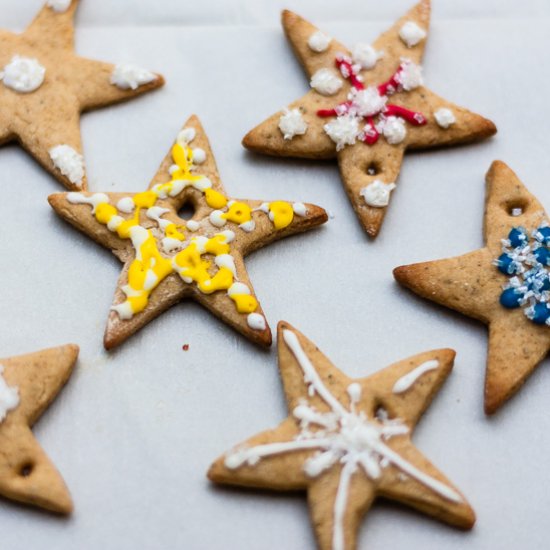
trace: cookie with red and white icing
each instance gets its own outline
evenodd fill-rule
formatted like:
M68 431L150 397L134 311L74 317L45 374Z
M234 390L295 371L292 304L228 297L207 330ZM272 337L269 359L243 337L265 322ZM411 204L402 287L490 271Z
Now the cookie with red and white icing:
M115 254L124 264L117 286L104 337L104 346L109 349L118 345L174 304L184 299L194 299L251 341L266 346L271 345L271 332L247 273L243 258L249 253L278 239L308 230L327 221L327 213L318 206L297 202L232 199L226 196L207 137L197 117L189 118L147 189L138 193L59 193L49 197L50 204L61 217ZM185 206L193 207L194 215L185 221L177 213Z
M366 378L351 379L337 369L315 345L287 323L281 322L278 328L279 367L290 415L277 427L255 436L226 453L211 466L208 475L214 483L287 491L306 491L318 545L321 550L350 550L355 548L360 517L368 510L378 495L413 507L442 521L463 528L471 528L475 520L474 512L458 489L416 449L411 440L411 434L423 413L451 371L455 353L448 349L429 351L396 363Z
M252 151L279 156L337 160L346 191L365 230L372 238L378 234L388 205L386 201L368 202L369 188L375 181L395 186L405 150L451 145L483 139L494 134L497 130L492 122L436 95L424 85L424 75L420 64L427 38L430 15L430 0L422 0L371 45L360 43L347 48L295 13L283 11L282 22L286 35L310 79L311 90L307 94L250 131L243 139L243 145ZM299 132L287 132L290 120L289 113L297 113L293 120Z
M30 429L53 400L70 377L79 352L78 346L71 344L0 360L0 496L61 514L69 514L73 507L71 496L61 476L33 435Z
M487 183L483 229L485 242L483 247L459 256L397 267L393 272L397 281L420 296L487 324L489 334L484 393L484 406L486 414L493 414L515 394L550 351L550 219L541 203L530 193L512 170L504 162L494 161L486 177Z
M0 144L16 140L48 171L69 189L86 190L87 184L80 132L80 113L129 99L164 85L164 77L132 65L115 65L80 57L74 51L74 15L79 0L48 0L29 27L20 35L0 31Z

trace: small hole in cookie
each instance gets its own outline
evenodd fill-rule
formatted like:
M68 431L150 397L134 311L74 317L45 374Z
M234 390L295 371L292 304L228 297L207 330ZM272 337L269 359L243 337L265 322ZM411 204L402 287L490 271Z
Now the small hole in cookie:
M386 408L379 404L377 404L374 409L374 417L378 420L382 422L386 421L392 417Z
M373 161L368 164L366 171L368 175L373 176L378 175L380 172L380 168L379 164Z
M20 467L19 474L22 477L26 477L30 476L33 470L33 464L29 462L26 462Z
M515 217L521 216L525 211L527 207L526 203L520 202L512 202L505 205L508 215Z
M186 220L186 221L191 219L195 213L195 209L194 205L190 202L186 202L178 212L178 216L184 220Z

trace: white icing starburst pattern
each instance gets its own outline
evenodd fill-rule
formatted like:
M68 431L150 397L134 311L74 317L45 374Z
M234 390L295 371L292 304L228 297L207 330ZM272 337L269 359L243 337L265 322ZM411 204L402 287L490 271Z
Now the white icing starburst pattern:
M291 413L301 428L294 440L234 449L225 457L225 466L230 469L236 469L245 465L254 466L267 457L296 451L313 450L318 451L304 461L303 469L307 476L316 478L337 464L341 465L340 477L334 507L333 550L345 549L343 520L346 509L349 489L353 475L362 471L370 480L379 480L383 469L392 466L398 469L401 473L414 479L451 502L462 502L462 497L453 489L418 469L387 444L390 439L408 434L409 427L400 419L389 419L384 410L372 420L362 411L357 410L362 391L359 383L351 383L347 389L349 403L347 408L331 393L308 358L295 334L289 330L283 330L284 341L295 357L303 373L303 378L308 387L308 397L319 396L328 407L327 411L319 411L305 398Z

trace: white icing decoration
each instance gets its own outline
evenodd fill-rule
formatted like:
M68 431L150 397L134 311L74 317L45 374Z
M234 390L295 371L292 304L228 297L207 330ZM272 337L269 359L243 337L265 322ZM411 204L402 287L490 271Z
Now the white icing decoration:
M439 362L436 360L430 360L423 363L396 381L393 387L392 392L396 394L404 393L424 374L439 367Z
M443 128L446 129L456 122L456 119L454 115L453 111L447 108L439 108L434 114L434 116L438 125Z
M326 51L328 48L332 39L321 31L317 30L317 31L311 34L307 42L310 49L318 53Z
M233 257L229 254L222 254L215 257L215 263L219 268L224 267L230 270L235 278L237 277L236 269Z
M382 132L384 136L389 144L394 145L401 143L405 139L407 132L404 120L398 117L390 116L385 119L382 124Z
M6 87L10 88L17 92L24 93L32 92L39 88L43 83L46 70L36 59L14 55L11 60L3 69L0 73L0 78Z
M236 295L250 295L251 293L250 289L249 288L246 284L240 282L236 282L231 285L227 292L229 296Z
M18 387L8 385L3 376L4 366L0 364L0 422L4 421L9 411L14 410L20 403Z
M282 115L280 117L278 126L285 140L291 140L296 135L302 135L306 133L308 126L304 120L300 111L298 108L291 109L285 108Z
M55 167L74 184L79 187L82 185L84 174L84 161L83 156L76 151L71 147L65 144L61 144L51 148L49 152L50 157Z
M376 87L372 86L365 89L359 90L353 87L348 95L348 99L352 102L351 112L362 117L367 117L375 115L379 113L385 109L388 99L386 95L381 95Z
M337 152L341 150L347 145L353 145L360 131L359 128L359 121L358 117L351 115L343 115L336 118L324 125L324 130L336 145Z
M62 13L67 11L71 3L71 0L48 0L47 5L49 7L55 12L58 13Z
M193 151L193 164L202 164L205 162L206 158L206 152L201 148L194 148Z
M341 89L343 82L332 70L325 68L321 68L311 77L310 86L323 95L333 95Z
M248 233L253 232L256 226L254 220L249 220L249 221L239 224L239 228Z
M69 192L67 195L67 200L72 204L87 204L92 206L92 213L95 213L97 206L101 203L110 201L107 195L103 193L97 193L87 196L81 193L75 192Z
M131 197L124 197L119 200L116 206L118 210L125 213L132 213L135 207L135 203Z
M223 211L219 210L215 210L210 213L209 218L210 223L216 227L222 227L227 223L226 219L222 217L223 213Z
M383 57L383 52L375 50L370 44L362 43L357 43L354 48L352 54L352 58L354 63L358 64L363 69L369 70L374 68L378 60Z
M111 84L116 85L119 89L126 90L130 89L135 90L140 86L154 81L158 78L155 74L147 70L131 64L117 64L113 70L110 80Z
M197 221L193 220L189 220L186 222L186 226L188 230L194 232L198 230L200 226L200 225Z
M266 329L266 323L265 319L261 314L255 313L250 313L247 317L247 323L250 328L258 331L262 331Z
M407 21L401 28L399 32L399 36L404 43L410 48L416 45L422 41L426 36L426 32L416 23L412 21Z
M379 180L374 180L372 183L361 189L360 194L368 205L375 207L386 207L389 203L391 191L396 187L395 183L386 183Z
M303 217L307 216L308 211L306 206L302 203L300 202L296 202L292 204L293 210L293 212L297 215L301 217Z
M411 91L423 85L422 67L407 59L403 59L399 70L395 77L395 79L405 91Z
M284 341L296 359L303 373L303 378L308 387L308 396L317 395L330 409L324 412L317 410L305 398L292 412L300 427L300 432L296 438L290 441L264 444L253 447L237 448L225 457L225 466L230 469L236 469L244 465L253 466L263 458L290 452L306 450L318 450L304 461L303 468L307 476L315 478L336 464L343 464L333 509L334 524L332 546L333 550L342 550L346 547L343 522L348 500L348 491L352 476L362 469L369 479L375 480L379 478L383 468L392 466L451 502L460 503L463 499L454 489L420 470L385 443L393 437L409 434L409 429L400 419L389 419L386 414L374 419L368 419L364 411L356 412L356 406L361 396L361 387L355 382L348 387L349 409L336 399L324 383L302 347L296 335L289 330L283 330Z
M183 145L187 145L195 139L196 133L195 129L191 127L187 127L189 128L185 128L180 131L177 137L177 142Z

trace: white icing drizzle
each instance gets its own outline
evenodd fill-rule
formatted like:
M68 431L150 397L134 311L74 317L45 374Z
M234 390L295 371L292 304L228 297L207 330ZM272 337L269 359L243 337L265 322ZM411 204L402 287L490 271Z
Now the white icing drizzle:
M62 13L67 11L71 4L71 0L48 0L47 5L49 7L55 12L58 13Z
M0 364L0 422L3 422L9 411L14 410L20 403L18 387L10 386L8 385L3 376L4 366Z
M86 197L84 194L76 192L69 192L67 195L67 200L72 204L87 204L92 206L92 213L94 213L98 205L105 202L110 201L107 195L103 193L96 193L92 195Z
M323 52L327 50L332 40L333 39L321 31L317 29L317 31L311 34L307 42L310 49L315 52L319 53Z
M7 65L3 69L0 73L0 78L6 87L10 88L19 93L26 93L33 92L41 86L44 80L46 69L39 63L37 59L15 55Z
M379 478L383 468L393 465L402 473L416 480L451 502L462 502L462 497L453 489L423 472L402 457L384 442L393 437L408 434L410 429L399 419L389 419L386 414L373 419L368 419L363 411L357 412L356 405L361 397L361 387L357 382L348 386L349 408L345 407L327 388L302 347L295 333L285 328L283 332L283 340L296 359L303 373L303 378L308 387L308 395L312 397L317 394L328 407L330 411L322 412L317 410L305 398L291 413L300 424L300 432L292 441L272 443L250 447L238 448L226 455L225 466L230 469L236 469L244 465L254 466L263 458L285 453L303 450L318 450L303 463L304 472L310 477L316 477L337 464L343 464L334 505L333 550L345 550L343 521L348 501L349 488L353 474L362 469L369 479L375 480Z
M422 375L439 367L439 362L436 360L430 360L423 363L396 381L393 387L392 392L396 394L404 393L414 385L414 384Z
M50 148L49 153L50 157L55 167L74 184L80 188L82 185L84 174L84 157L67 144L61 144Z
M416 23L412 21L407 21L401 28L399 32L399 36L404 43L410 48L416 45L422 41L426 36L426 32Z
M327 95L328 96L333 95L339 91L343 85L343 81L331 69L321 68L313 74L310 83L311 87L323 95Z
M147 70L131 64L117 64L113 70L110 80L111 84L116 85L119 89L126 90L130 89L135 90L140 86L152 82L157 79L157 76L153 73Z

